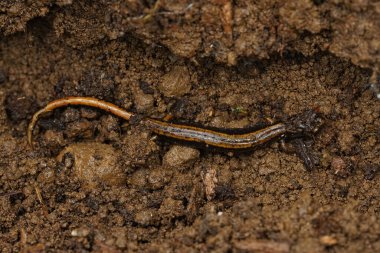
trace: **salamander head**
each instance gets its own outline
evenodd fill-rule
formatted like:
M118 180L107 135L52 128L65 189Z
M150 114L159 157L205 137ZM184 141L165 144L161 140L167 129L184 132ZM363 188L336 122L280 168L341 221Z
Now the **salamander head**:
M290 136L295 137L312 137L315 133L319 131L324 122L320 114L314 110L308 110L298 115L291 117L287 125L287 132Z

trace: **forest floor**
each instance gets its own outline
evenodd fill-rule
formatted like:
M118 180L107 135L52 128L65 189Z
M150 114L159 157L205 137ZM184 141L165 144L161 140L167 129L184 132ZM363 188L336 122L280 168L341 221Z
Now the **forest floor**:
M105 1L48 0L44 1L4 0L0 5L0 252L7 252L288 252L380 252L380 105L377 75L380 68L380 4L363 1L296 1L285 4L281 1L263 0L252 3L224 0L202 1ZM276 141L250 152L240 153L209 151L159 139L141 124L124 121L103 111L81 106L74 106L58 109L40 119L34 132L34 148L27 145L26 128L33 114L52 100L67 96L89 96L108 101L144 117L163 118L168 115L181 122L220 128L245 128L270 120L283 121L306 110L317 110L323 117L324 125L313 137L312 151L319 163L311 170L305 169L302 159L295 154L283 151Z

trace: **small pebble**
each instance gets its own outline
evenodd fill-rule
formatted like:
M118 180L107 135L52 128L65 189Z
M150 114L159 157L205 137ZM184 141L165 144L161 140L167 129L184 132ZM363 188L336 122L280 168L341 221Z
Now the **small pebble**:
M135 218L135 222L143 226L158 225L160 218L157 211L153 209L146 209L136 213Z
M199 157L200 153L198 150L190 147L180 146L175 145L171 147L169 151L164 155L163 162L164 166L165 166L176 169L183 169L191 167L194 163L197 158Z
M115 235L116 239L115 243L117 247L123 249L127 247L128 240L127 239L126 233L122 231L117 231L117 233Z
M187 93L191 90L190 75L190 74L186 66L174 66L173 69L162 77L161 80L159 87L160 90L165 96L170 97L180 97Z
M136 108L138 112L145 112L145 113L151 109L154 105L154 99L153 95L149 94L145 94L141 89L135 89L134 92L134 99Z
M55 145L62 146L64 145L64 137L62 132L60 131L48 130L43 134L45 142L51 146L57 146Z
M328 246L332 246L336 244L337 244L337 239L332 236L328 235L323 235L325 236L321 236L320 239L321 244Z
M146 170L140 170L142 169L135 171L128 179L128 185L130 185L136 188L145 188L146 186L147 181L146 176L147 178L147 174Z
M229 52L227 55L227 62L228 66L235 66L237 63L237 57L236 53L232 51L233 52Z
M69 138L82 137L80 138L90 139L93 137L95 129L94 130L94 126L92 123L85 119L81 119L81 120L73 122L68 124L66 129L65 132L66 136Z
M68 107L63 113L62 116L63 117L63 121L67 123L70 122L76 121L76 120L80 119L80 115L79 111L75 108Z
M150 187L153 190L157 190L163 188L171 179L171 172L165 169L156 169L151 171L150 172L147 179Z
M177 200L170 198L166 198L162 203L159 210L160 216L164 218L171 219L182 216L185 214L185 209L182 201L181 200Z
M49 168L45 169L38 175L37 180L38 182L43 183L53 183L54 181L55 175L54 170L53 170Z
M73 229L71 232L71 236L76 237L84 237L88 236L90 232L88 228L76 228L78 229Z
M171 31L171 36L169 37L173 38L166 41L165 41L164 45L168 47L171 51L175 57L181 57L189 59L194 59L196 55L198 50L201 46L203 40L202 39L202 33L196 32L192 32L191 36L189 36L188 30L184 29L177 29ZM178 3L181 1L177 1Z
M215 196L215 191L216 185L218 182L217 173L215 168L213 167L207 169L206 173L203 174L202 177L204 185L205 193L207 200L212 200Z
M343 158L339 157L334 157L331 162L331 168L334 172L335 175L342 177L346 177L350 172L352 167L350 163L346 162Z
M111 186L120 186L125 184L126 180L126 176L118 163L118 152L110 145L98 143L94 143L79 143L70 145L61 151L57 158L58 162L62 162L65 154L70 153L74 158L74 164L72 169L77 177L87 186L91 188L100 183L104 183Z

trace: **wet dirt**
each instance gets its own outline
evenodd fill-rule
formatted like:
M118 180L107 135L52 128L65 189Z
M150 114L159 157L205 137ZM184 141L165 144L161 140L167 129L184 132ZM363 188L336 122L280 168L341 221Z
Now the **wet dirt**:
M374 82L380 63L380 5L373 2L300 1L290 4L274 1L260 1L254 4L237 1L219 0L195 3L188 1L39 1L19 1L0 2L0 248L2 252L316 252L380 252L380 103ZM99 110L77 106L58 109L41 118L36 127L34 148L27 146L26 127L34 112L50 101L64 96L91 96L114 103L143 117L163 118L169 115L182 122L221 128L244 128L270 120L281 121L309 109L318 110L324 117L325 125L314 137L312 148L320 163L311 171L305 170L302 160L295 153L284 152L277 141L249 153L228 153L195 148L157 138L137 121L126 122Z

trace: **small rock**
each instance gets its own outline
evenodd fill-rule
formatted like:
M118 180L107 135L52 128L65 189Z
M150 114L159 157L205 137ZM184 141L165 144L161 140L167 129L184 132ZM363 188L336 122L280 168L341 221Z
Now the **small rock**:
M202 174L202 177L204 185L206 197L208 200L212 200L215 196L215 191L216 185L218 182L218 180L216 170L216 169L212 167L207 169L206 173Z
M64 144L64 137L62 132L61 131L47 130L44 134L44 139L46 144L50 146L63 146Z
M126 232L119 231L118 232L115 236L116 236L116 240L115 243L117 247L123 249L127 247L127 243L128 243L127 237L125 233Z
M336 244L337 244L337 239L332 236L328 235L325 235L320 237L320 241L323 245L328 246L332 246Z
M75 108L70 107L66 109L62 114L63 121L66 123L73 122L79 119L80 119L80 115L79 110Z
M332 246L338 243L338 240L332 236L330 235L324 235L319 238L319 241L324 245L328 246Z
M89 139L93 137L95 129L94 125L89 121L85 119L81 119L81 120L73 122L68 124L66 128L65 133L68 138L74 138L79 137L87 139Z
M331 167L335 172L335 174L338 174L336 173L345 169L346 165L343 159L339 157L334 157L331 162Z
M193 30L181 29L173 29L168 39L162 43L169 48L172 53L176 56L185 58L189 59L194 58L202 43L202 32L197 31ZM191 36L188 35L190 31ZM181 1L176 1L179 2Z
M227 55L227 62L228 66L235 66L237 63L237 57L236 53L232 51L233 52L229 52Z
M170 171L167 170L163 168L164 169L157 169L150 171L150 172L147 179L150 187L153 190L157 190L162 188L169 182L170 182L172 176L170 172Z
M129 177L128 184L136 188L145 188L146 186L147 178L146 180L147 174L148 174L146 170L142 170L142 169L136 171Z
M157 210L151 209L145 209L147 210L143 210L136 213L135 218L135 222L141 225L146 226L154 225L158 225L160 217L156 214L158 214Z
M84 237L88 236L90 232L88 228L78 228L71 231L71 236L76 237Z
M159 87L160 90L165 96L170 97L178 97L182 96L190 91L191 87L190 78L190 74L186 66L175 66L173 69L162 77Z
M138 112L145 112L149 111L149 109L153 108L154 104L154 99L153 95L149 94L145 94L141 89L137 89L137 87L134 91L134 99L136 108Z
M38 182L47 184L49 183L53 183L55 177L54 170L53 170L49 168L44 170L38 175L37 180Z
M182 169L191 167L197 158L199 157L200 153L198 150L193 148L181 146L172 146L168 152L164 155L163 162L164 166L177 169Z
M331 168L334 172L335 175L342 177L347 177L350 172L351 172L352 168L352 164L349 160L341 158L342 157L334 157L331 162Z
M99 135L98 135L101 140L113 141L117 141L120 139L119 135L121 131L118 122L119 119L115 117L112 115L108 115L100 118L100 123L97 127L98 132L99 130Z
M100 183L104 183L111 186L120 186L125 184L126 180L126 176L118 164L118 152L110 145L98 143L79 143L77 144L72 144L61 151L57 158L58 162L62 162L65 154L70 153L74 158L74 164L73 168L74 174L90 188L95 186Z
M162 203L159 210L160 216L167 219L173 219L177 217L183 216L185 213L185 209L183 204L181 200L177 200L170 198L166 198Z

